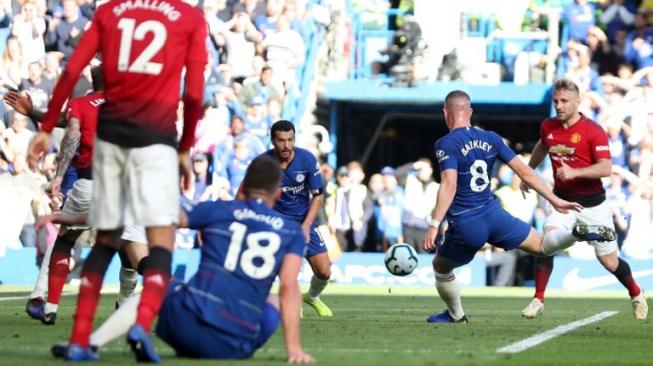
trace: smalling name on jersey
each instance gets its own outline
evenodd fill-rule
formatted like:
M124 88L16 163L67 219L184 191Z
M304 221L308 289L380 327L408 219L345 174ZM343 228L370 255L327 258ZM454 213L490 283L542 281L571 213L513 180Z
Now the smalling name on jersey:
M488 152L492 149L492 145L487 142L479 140L472 140L464 145L464 146L461 150L462 153L465 157L469 152L470 150L475 149L480 149Z
M120 17L125 11L139 9L147 10L159 12L163 14L171 21L176 21L180 18L181 14L174 6L166 1L152 0L130 0L122 3L113 8L113 12L116 16Z

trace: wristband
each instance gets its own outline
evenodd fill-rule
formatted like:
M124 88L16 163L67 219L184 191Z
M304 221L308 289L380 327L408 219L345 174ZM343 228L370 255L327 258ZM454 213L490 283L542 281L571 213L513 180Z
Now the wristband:
M436 229L440 227L441 221L435 219L431 219L429 225L430 226L436 228Z

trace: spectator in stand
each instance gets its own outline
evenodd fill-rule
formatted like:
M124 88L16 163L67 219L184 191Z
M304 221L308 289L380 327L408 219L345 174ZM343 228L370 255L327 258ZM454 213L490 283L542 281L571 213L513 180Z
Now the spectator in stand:
M263 36L257 30L246 13L242 12L237 12L231 20L227 22L225 28L230 30L221 32L221 36L217 41L218 45L226 47L227 57L226 63L231 66L234 79L243 79L248 77L254 75L254 62L256 47L256 43L262 42Z
M59 52L48 52L45 56L45 67L43 75L44 79L45 79L53 83L57 81L61 73L61 62L63 55Z
M354 251L361 252L365 244L368 234L368 224L373 215L374 208L372 200L367 188L363 183L365 176L362 165L357 161L352 161L347 165L349 173L350 185L350 200L349 211L352 224L352 235L354 247Z
M592 56L591 63L598 72L599 75L609 74L614 75L618 75L618 67L625 62L623 55L623 47L619 49L618 41L613 42L608 40L608 39L604 32L599 28L595 26L588 31L587 44ZM625 31L619 29L616 33L616 38L621 40L621 45L625 46Z
M380 211L380 216L377 224L383 235L383 251L387 250L388 247L393 244L403 242L402 218L404 207L404 194L403 190L398 184L394 168L386 166L381 171L383 186L383 190L380 195L379 199Z
M568 70L567 74L565 77L570 79L576 83L579 87L581 94L591 91L600 95L603 95L603 86L597 71L591 67L591 61L592 57L590 49L586 46L570 40L568 47L574 49L577 53L578 64L574 67Z
M202 10L208 26L209 39L207 39L207 49L211 58L207 66L210 67L215 67L220 63L222 47L218 46L218 40L221 36L219 35L229 30L226 27L225 22L217 16L218 12L226 7L226 4L224 0L204 0L202 6Z
M295 79L296 71L297 67L303 63L305 58L306 48L305 44L300 34L292 29L288 18L284 13L277 19L276 26L276 30L268 32L263 41L265 49L265 54L267 62L274 70L274 75L276 80L288 89Z
M252 102L255 97L261 97L266 104L270 98L283 98L283 93L273 85L273 70L271 66L265 65L261 70L260 76L257 78L249 78L244 81L242 89L238 97L239 101L244 108L251 106Z
M626 61L632 64L637 69L638 69L653 65L653 28L650 27L644 14L638 12L635 17L634 22L634 30L629 33L625 42L625 54L624 54Z
M252 98L251 106L247 108L247 113L244 117L246 131L258 137L264 146L268 146L270 143L269 130L271 125L268 122L266 108L263 99L259 96Z
M439 185L433 180L433 170L431 161L427 158L422 158L417 161L401 167L397 169L398 175L403 175L399 171L407 170L406 179L404 189L404 207L402 220L404 239L406 243L410 244L419 252L423 251L422 241L430 224L431 213L435 205Z
M79 6L75 0L62 0L63 12L63 18L53 18L48 25L48 29L45 35L45 44L47 49L62 52L64 56L65 61L71 56L76 44L75 43L79 38L86 27L89 21L86 17L80 15Z
M47 103L49 102L54 86L53 82L48 80L43 77L43 68L40 62L33 62L29 64L28 71L28 78L21 81L18 89L26 92L30 95L34 110L44 112L47 110Z
M29 63L41 60L45 55L45 48L43 36L46 29L46 24L44 19L38 15L37 5L35 0L27 0L22 6L21 12L14 17L12 30L12 34L16 36L22 47L24 56L25 62Z
M0 78L2 82L13 88L17 88L23 78L27 78L27 65L23 56L22 47L16 36L11 35L7 37L5 50L0 61Z
M336 173L336 186L335 191L330 195L328 199L334 201L328 206L332 206L332 212L327 212L329 229L335 236L342 252L349 251L354 247L351 235L352 222L349 211L351 192L351 182L349 178L349 169L345 166L341 166Z
M265 36L276 29L277 22L283 11L286 0L266 0L266 10L265 14L258 15L255 19L255 25L258 30Z
M220 108L214 108L209 104L205 104L203 108L203 114L196 127L195 137L196 139L193 149L193 153L199 153L212 154L218 144L219 145L224 140L228 130L229 112L226 107Z
M588 30L591 26L595 25L595 10L594 5L588 2L588 0L576 0L564 6L561 17L569 26L569 39L584 43L586 42Z
M637 10L637 6L636 1L624 0L611 0L609 4L601 16L601 21L606 27L607 38L612 42L615 40L615 35L618 30L630 27L634 21L634 15Z
M238 3L234 4L232 8L234 13L239 12L243 12L248 15L252 22L258 17L266 13L266 8L265 1L257 0L240 0Z
M2 150L3 155L8 162L14 165L21 159L25 159L27 154L27 150L29 143L34 136L34 132L27 129L28 122L28 118L19 113L13 113L13 118L11 128L5 129L2 135L5 145L5 146Z
M243 179L244 179L247 168L255 156L251 153L250 144L250 140L245 138L236 138L234 141L233 154L227 163L225 173L230 186L230 197L235 198L238 190Z

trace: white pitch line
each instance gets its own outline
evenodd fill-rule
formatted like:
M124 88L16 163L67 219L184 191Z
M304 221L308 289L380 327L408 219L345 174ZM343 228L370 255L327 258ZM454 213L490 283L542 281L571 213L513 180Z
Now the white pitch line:
M609 317L616 315L619 311L606 311L594 315L590 317L562 325L548 331L541 333L539 333L533 336L507 346L497 349L497 353L518 353L538 345L556 337L576 329L592 323L597 322Z

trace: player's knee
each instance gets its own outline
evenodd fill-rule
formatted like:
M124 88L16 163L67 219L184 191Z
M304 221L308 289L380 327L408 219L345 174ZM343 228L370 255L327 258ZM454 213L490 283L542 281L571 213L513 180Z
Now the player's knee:
M597 255L597 258L602 265L605 269L611 272L614 272L617 268L619 264L619 259L617 255L617 252L613 252L606 255Z
M330 266L325 267L327 268L321 268L319 269L314 273L316 277L320 279L325 281L329 280L331 275L331 271Z

